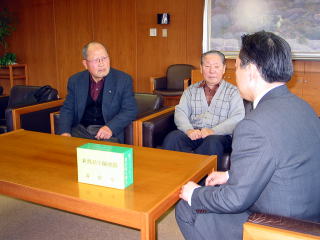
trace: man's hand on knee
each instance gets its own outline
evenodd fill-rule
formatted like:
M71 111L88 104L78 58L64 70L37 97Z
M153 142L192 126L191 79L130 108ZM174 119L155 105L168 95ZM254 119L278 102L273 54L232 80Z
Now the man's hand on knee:
M190 129L188 130L187 131L187 136L192 140L196 140L202 138L201 133L202 132L198 129Z
M71 137L71 134L69 133L62 133L61 136L64 136Z
M212 129L206 128L202 128L201 131L201 136L202 138L206 138L206 137L214 134L214 131Z
M206 182L205 185L208 186L212 186L224 184L228 181L229 177L229 175L227 171L225 172L220 172L214 171L206 178Z
M112 137L112 133L111 129L107 126L104 126L100 128L95 137L96 139L101 140L106 139L110 139Z

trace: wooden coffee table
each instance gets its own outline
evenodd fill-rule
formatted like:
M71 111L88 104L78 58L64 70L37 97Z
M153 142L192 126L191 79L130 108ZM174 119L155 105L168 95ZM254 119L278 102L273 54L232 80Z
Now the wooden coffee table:
M141 239L155 239L155 230L156 220L179 200L180 187L189 180L198 181L213 169L216 165L216 156L209 156L183 153L156 149L123 145L134 149L134 184L123 190L92 185L77 182L77 170L76 147L89 142L113 145L120 145L77 138L71 138L48 134L21 130L0 135L0 193L13 197L59 209L134 228L141 230Z

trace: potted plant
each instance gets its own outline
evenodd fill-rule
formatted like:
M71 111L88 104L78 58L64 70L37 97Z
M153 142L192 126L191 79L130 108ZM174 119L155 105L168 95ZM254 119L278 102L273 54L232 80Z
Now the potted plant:
M4 53L4 54L0 59L0 66L5 66L16 63L16 54L7 52L7 49L8 45L6 39L15 29L13 25L13 18L11 14L9 13L7 9L2 9L0 12L0 44Z
M4 54L0 59L0 66L5 66L13 64L16 64L16 55L13 53L8 52Z

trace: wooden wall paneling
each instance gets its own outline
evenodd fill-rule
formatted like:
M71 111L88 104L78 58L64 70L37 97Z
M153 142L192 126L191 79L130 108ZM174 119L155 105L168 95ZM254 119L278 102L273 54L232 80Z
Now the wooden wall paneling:
M202 51L203 26L203 21L204 1L202 0L187 0L187 12L186 17L187 25L186 34L187 32L186 41L186 47L187 57L186 62L193 65L198 69L200 64L200 59Z
M152 0L151 1L145 0L137 1L137 49L138 53L137 60L138 67L139 91L145 92L149 91L149 80L151 76L164 76L169 65L179 63L187 63L186 56L186 20L187 16L186 9L186 5L184 0L171 1L169 0L160 1ZM167 12L171 15L170 24L166 25L158 25L156 15L158 13L162 13ZM157 28L157 37L149 37L149 28ZM168 29L168 37L162 37L162 29Z
M305 61L301 60L293 60L292 62L293 64L294 72L304 72L305 70Z
M169 12L171 19L170 24L166 25L158 25L159 31L158 37L160 41L160 51L161 67L166 70L169 65L174 64L187 63L187 49L186 45L187 35L187 4L185 0L174 0L176 1L168 0L160 1L158 13ZM162 29L168 29L168 37L162 37ZM154 18L156 21L156 14Z
M175 1L167 0L162 1L152 0L125 0L95 1L83 0L78 1L72 0L32 0L28 1L18 0L2 0L14 10L21 19L15 35L11 40L13 42L12 47L22 61L29 65L30 84L49 84L58 88L61 97L65 97L67 80L70 75L83 69L81 62L81 49L84 43L94 39L108 44L113 66L129 73L135 78L135 85L136 91L149 91L149 76L164 75L168 65L178 63L191 63L197 67L201 49L202 27L202 16L203 0L179 0ZM165 26L156 24L156 13L169 12L171 16L171 23ZM158 37L149 37L149 30L152 26L158 29ZM168 38L161 37L161 28L168 28Z
M137 57L136 38L137 34L136 27L136 0L109 0L109 1L93 0L93 33L94 39L103 43L107 46L111 60L111 66L127 73L133 77L135 89L137 89L137 66L136 55Z
M319 99L320 87L320 72L306 72L302 92L303 99L308 102L317 113L320 117L320 103Z
M226 70L224 76L224 80L228 81L229 82L236 86L237 86L236 80L236 76L235 71L236 71L235 66L235 59L226 59Z
M17 54L17 59L19 63L25 63L28 65L29 85L44 85L48 84L56 88L58 84L56 76L55 53L54 31L53 10L53 0L34 0L26 1L20 0L10 1L8 8L18 19L16 28L9 40L10 51L11 51Z
M291 92L296 95L302 98L302 93L303 85L305 74L305 69L304 61L298 60L293 60L293 64L294 72L291 79L287 84L288 87Z
M191 84L194 84L198 82L203 80L203 76L200 70L201 69L194 69L193 71L192 69L191 76Z
M305 76L305 74L306 73L298 71L300 72L294 72L291 79L287 84L289 90L294 94L302 98L302 92Z
M157 34L159 34L159 28L156 22L156 15L158 12L158 1L152 0L140 0L136 2L137 26L137 80L138 78L137 91L140 92L148 92L150 87L149 77L154 76L156 77L164 75L165 70L160 68L161 56L160 38L158 36L154 37L149 36L149 28L157 28ZM170 35L170 28L169 33Z
M320 117L320 103L319 99L320 85L320 61L306 61L304 62L305 66L305 77L304 79L302 93L303 99L309 103L317 113Z
M93 39L92 22L92 2L89 0L54 0L55 35L56 47L56 58L57 66L56 71L59 84L59 92L61 97L65 97L67 90L67 81L70 76L77 72L84 70L82 63L82 57L81 52L84 45Z
M320 73L320 62L319 60L317 61L303 61L305 70L305 72L309 72Z

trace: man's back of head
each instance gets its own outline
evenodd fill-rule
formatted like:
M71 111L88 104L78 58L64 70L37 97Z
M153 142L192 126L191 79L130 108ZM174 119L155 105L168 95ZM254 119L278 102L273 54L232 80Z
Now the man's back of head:
M241 67L245 66L251 63L257 66L257 68L264 80L270 83L275 82L288 82L291 78L293 72L292 57L291 49L288 43L282 38L270 32L261 31L250 35L246 35L242 36L242 46L239 55L241 62Z

